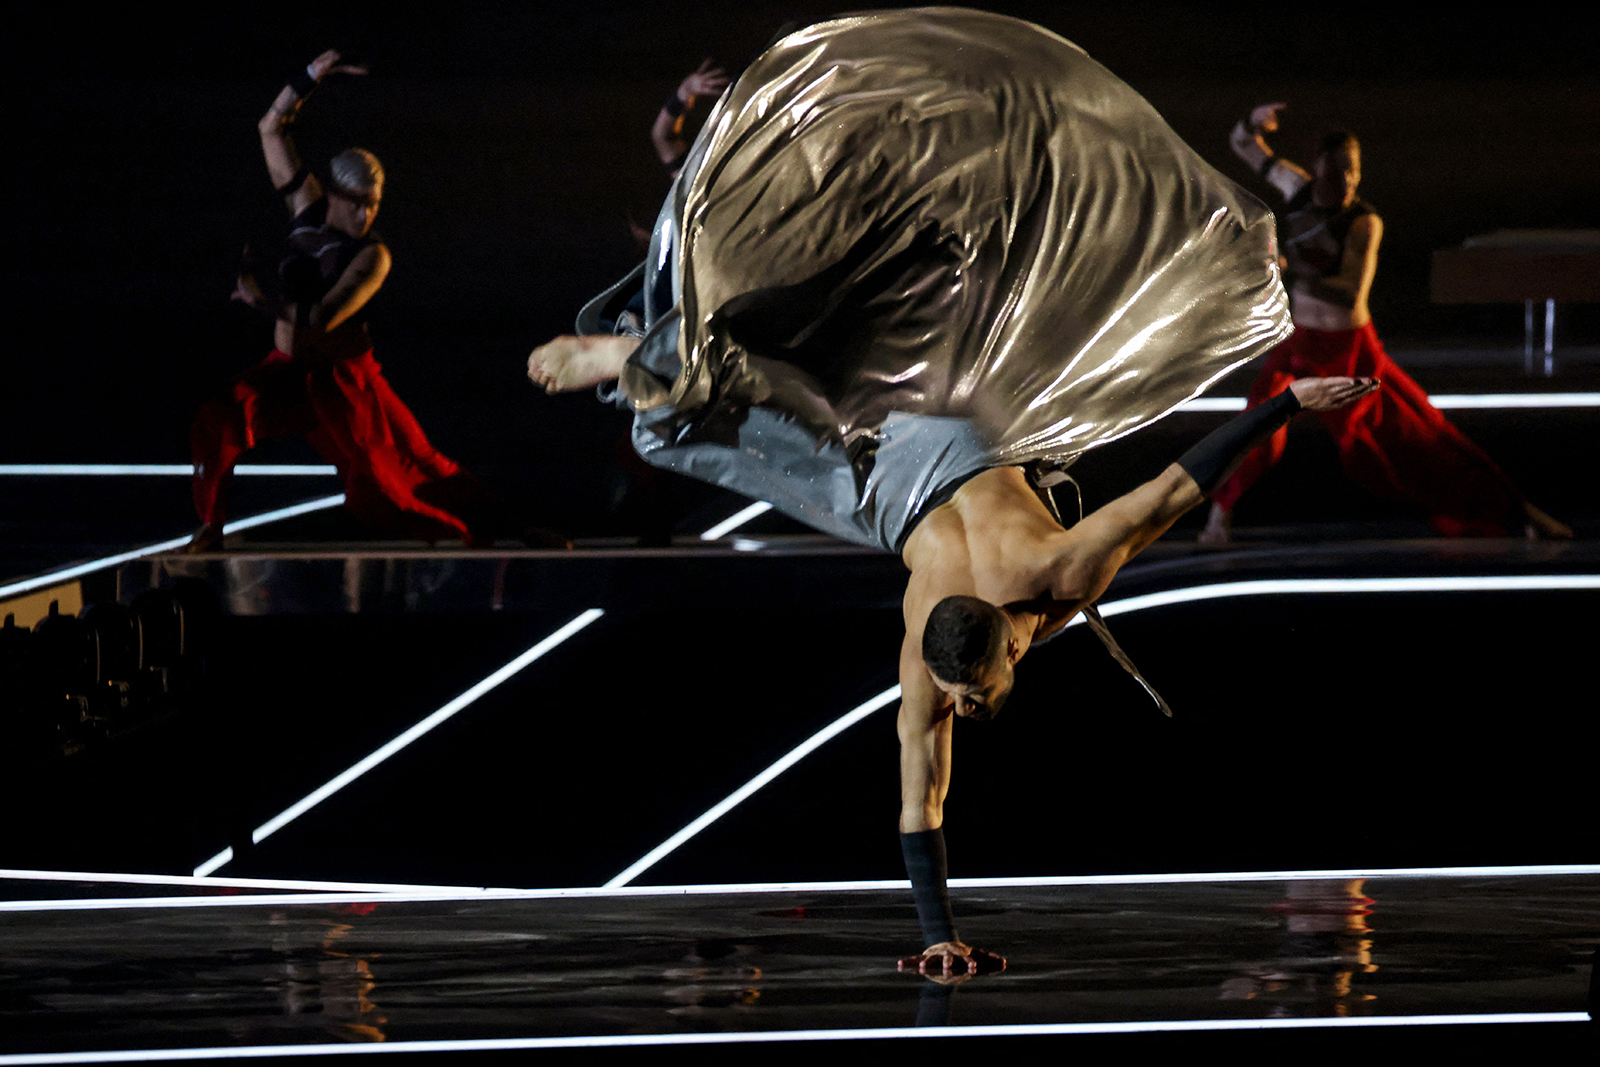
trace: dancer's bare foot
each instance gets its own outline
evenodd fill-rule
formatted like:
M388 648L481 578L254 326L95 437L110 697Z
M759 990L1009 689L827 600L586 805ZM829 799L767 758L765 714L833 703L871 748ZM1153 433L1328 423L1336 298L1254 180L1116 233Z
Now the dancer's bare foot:
M1570 527L1530 504L1524 504L1526 520L1526 535L1530 540L1547 539L1572 539L1575 535Z
M1212 503L1206 524L1198 536L1199 544L1226 544L1231 542L1231 513L1223 509L1220 505Z
M218 551L222 548L223 540L223 524L219 523L209 522L201 526L196 532L184 550L188 553L202 553Z
M618 379L638 342L636 338L616 336L568 336L559 337L534 350L528 360L528 375L531 381L551 393L575 391Z

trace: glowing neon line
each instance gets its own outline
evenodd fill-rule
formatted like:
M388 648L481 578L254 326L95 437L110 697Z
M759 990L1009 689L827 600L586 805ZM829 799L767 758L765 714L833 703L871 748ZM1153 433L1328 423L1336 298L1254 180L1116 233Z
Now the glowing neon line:
M900 687L896 685L865 702L816 733L682 829L625 869L604 885L607 889L624 886L679 847L824 743L900 696Z
M1567 393L1489 394L1438 394L1429 396L1430 402L1439 410L1484 409L1547 409L1593 407L1600 406L1600 392L1572 392ZM1182 412L1233 412L1245 410L1246 397L1197 397L1180 405L1176 410Z
M805 882L742 883L531 889L476 889L422 886L306 893L170 897L80 898L0 901L0 912L143 910L252 906L321 905L379 901L385 903L657 897L730 896L833 893L907 890L910 882L903 880L852 880ZM1364 879L1564 877L1600 875L1600 864L1329 869L1323 870L960 878L949 880L952 888L985 890L1148 885L1170 885ZM251 880L197 879L195 884L226 886Z
M1178 406L1174 411L1183 413L1206 412L1229 412L1244 411L1247 399L1243 397L1218 397L1200 397L1191 399Z
M230 845L222 850L196 868L193 876L198 879L207 877L214 871L233 861L234 857L234 851Z
M384 745L252 831L252 842L258 843L451 718L459 712L603 616L603 610L591 608L582 613L520 655ZM195 869L196 878L208 875L233 859L231 847L219 853Z
M194 471L193 464L0 464L0 476L174 476L193 477ZM324 476L337 475L337 468L332 465L288 464L239 464L234 467L233 474L244 476Z
M454 894L471 893L477 890L469 886L431 886L418 884L341 882L289 879L210 878L187 875L173 875L17 869L0 869L0 880L39 881L57 881L208 888L292 889L314 891L343 892L441 892Z
M1346 578L1271 579L1217 583L1158 592L1102 603L1100 609L1103 616L1108 617L1152 608L1224 598L1271 595L1312 595L1412 592L1552 591L1600 589L1600 574L1576 575L1531 575ZM1068 622L1069 627L1083 623L1081 615Z
M390 1053L490 1051L569 1048L679 1046L973 1037L977 1038L1166 1032L1285 1030L1370 1027L1577 1023L1590 1020L1587 1012L1528 1012L1520 1013L1300 1018L1212 1019L1156 1021L859 1028L509 1038L422 1040L374 1043L299 1044L0 1055L2 1067L34 1065Z
M700 539L704 541L714 541L771 510L774 505L764 502L758 502L750 505L700 534Z
M192 538L185 536L141 547L48 573L0 587L0 598L61 583L67 580L146 556L174 550L188 544ZM338 494L271 511L228 523L224 527L224 534L252 528L295 516L342 505L344 501L344 494Z
M1441 394L1428 398L1440 410L1458 409L1521 409L1591 407L1600 406L1600 393L1582 393L1504 394Z

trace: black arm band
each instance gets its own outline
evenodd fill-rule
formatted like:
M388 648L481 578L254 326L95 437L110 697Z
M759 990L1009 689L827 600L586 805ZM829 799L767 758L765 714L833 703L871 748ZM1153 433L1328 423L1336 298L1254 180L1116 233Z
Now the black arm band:
M900 841L905 865L911 882L914 900L926 947L957 940L947 885L948 869L946 849L942 829L915 833L900 833Z
M295 317L296 326L301 329L307 329L311 327L312 323L311 317L314 301L308 300L301 300L296 304Z
M311 75L308 69L303 68L296 71L289 79L287 84L295 93L298 98L302 100L309 96L316 88L318 84L317 80Z
M1278 161L1276 154L1269 153L1259 168L1258 173L1261 178L1266 179Z
M662 110L670 116L675 118L683 115L686 109L686 105L680 97L674 92L663 106Z
M1242 413L1208 435L1176 461L1198 484L1203 494L1209 497L1227 478L1252 450L1266 440L1302 409L1290 388L1285 390L1271 399Z
M281 196L288 196L299 190L305 183L310 174L306 167L301 166L284 185L276 187L275 191Z

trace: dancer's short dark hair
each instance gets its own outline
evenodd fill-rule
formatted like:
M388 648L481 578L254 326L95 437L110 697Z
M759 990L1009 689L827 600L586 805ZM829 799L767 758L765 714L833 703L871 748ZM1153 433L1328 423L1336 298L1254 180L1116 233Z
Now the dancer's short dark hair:
M1319 146L1321 154L1330 155L1347 149L1359 152L1360 148L1360 142L1354 134L1346 130L1334 130L1326 133L1321 138Z
M930 613L923 632L922 653L925 664L933 675L946 683L959 685L971 683L981 666L1000 651L1004 638L1004 616L996 606L979 598L968 596L949 596L938 602Z

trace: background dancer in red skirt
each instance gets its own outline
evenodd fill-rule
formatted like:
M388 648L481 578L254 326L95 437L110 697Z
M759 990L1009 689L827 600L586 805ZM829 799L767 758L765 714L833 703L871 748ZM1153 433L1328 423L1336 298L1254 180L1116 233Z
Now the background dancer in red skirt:
M1268 354L1247 398L1250 408L1265 402L1298 378L1336 376L1379 379L1383 387L1349 407L1317 413L1336 442L1345 476L1375 494L1420 508L1436 531L1446 536L1571 536L1571 530L1528 503L1491 458L1446 420L1418 385L1386 356L1374 329L1368 306L1383 223L1372 207L1357 197L1361 160L1358 139L1342 130L1325 136L1311 173L1271 152L1263 136L1278 129L1280 103L1260 105L1232 131L1231 147L1284 197L1279 233L1295 332ZM1218 544L1231 539L1231 513L1240 496L1283 455L1288 433L1285 426L1249 456L1234 476L1215 495L1201 541Z
M366 306L383 284L391 265L390 251L371 232L382 197L384 172L376 157L363 149L349 149L332 158L328 188L301 163L287 131L305 97L330 73L365 74L364 68L339 63L339 53L328 50L295 75L258 125L270 178L293 216L288 255L280 264L276 281L264 285L248 267L233 297L273 316L275 348L266 359L234 380L226 393L203 404L192 430L195 505L203 524L190 545L192 552L220 548L226 512L226 494L235 462L262 438L302 436L336 467L345 484L346 507L366 524L427 542L458 538L473 546L491 545L500 505L481 483L432 447L417 421L383 378L366 325ZM538 530L534 536L553 545L565 541Z

